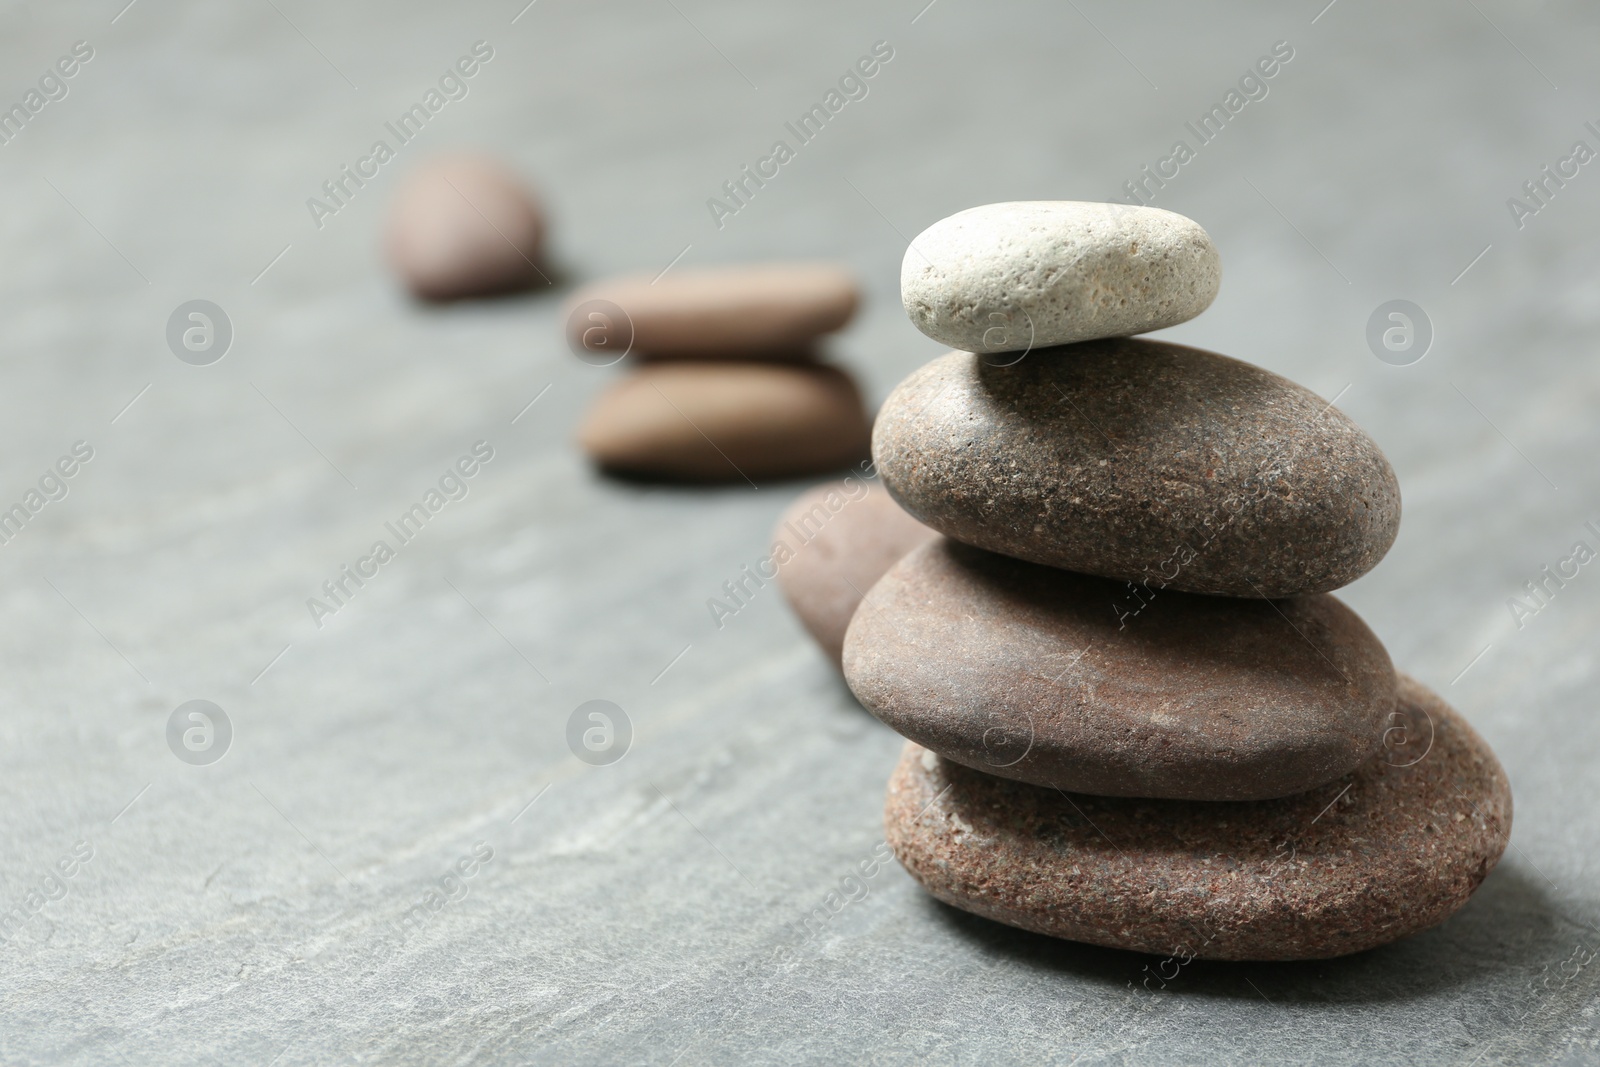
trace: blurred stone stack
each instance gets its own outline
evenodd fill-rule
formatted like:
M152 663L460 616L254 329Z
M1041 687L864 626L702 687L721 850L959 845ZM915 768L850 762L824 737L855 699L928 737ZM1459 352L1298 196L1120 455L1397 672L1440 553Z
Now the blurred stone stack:
M1438 923L1462 905L1502 854L1512 821L1510 789L1492 752L1457 713L1417 682L1396 673L1382 644L1352 611L1328 593L1373 569L1396 538L1401 504L1394 473L1373 440L1328 402L1269 371L1210 352L1127 336L1180 323L1206 309L1221 284L1218 252L1195 222L1159 209L1067 202L1024 202L973 208L939 222L913 240L902 269L905 309L921 331L958 349L911 374L887 400L873 433L873 457L887 489L911 516L942 534L909 551L866 595L844 638L843 667L849 686L870 711L910 740L888 787L887 838L902 863L935 897L978 914L1050 935L1145 952L1223 959L1318 959L1370 948Z
M842 370L819 362L819 340L849 323L859 304L859 291L850 273L832 265L791 263L695 270L670 268L655 275L624 276L594 284L574 294L565 307L569 345L585 361L603 366L629 359L638 369L601 394L579 430L579 445L602 469L624 476L685 482L745 482L831 472L867 457L871 423L854 380ZM397 191L388 220L386 248L391 266L415 298L437 302L494 296L554 283L543 264L547 222L539 200L510 167L488 156L463 154L432 159L412 172Z
M853 278L841 268L811 264L774 264L703 270L671 269L659 275L624 276L592 285L572 296L566 311L569 344L580 357L593 364L634 363L633 371L600 395L579 430L579 445L602 469L626 476L690 482L738 482L798 476L840 469L867 456L871 424L854 381L841 370L818 362L818 342L850 321L860 300Z

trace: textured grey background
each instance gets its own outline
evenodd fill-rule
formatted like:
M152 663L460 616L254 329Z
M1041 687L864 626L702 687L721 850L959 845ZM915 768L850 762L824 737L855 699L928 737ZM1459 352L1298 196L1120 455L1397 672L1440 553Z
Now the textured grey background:
M96 457L0 556L0 911L18 906L78 840L94 858L0 950L0 1061L7 1063L1296 1063L1597 1061L1599 725L1594 711L1600 572L1587 568L1520 631L1505 602L1600 518L1600 363L1600 162L1586 168L1519 232L1504 202L1600 120L1599 15L1579 2L1181 4L935 2L748 4L714 1L431 3L42 3L0 7L0 99L10 104L78 38L96 57L0 156L0 498L9 504L79 438ZM1156 201L1201 220L1221 247L1226 281L1213 309L1168 336L1257 362L1329 396L1377 438L1398 469L1407 510L1394 552L1346 594L1406 668L1458 705L1499 751L1517 792L1513 849L1466 910L1439 929L1358 958L1294 966L1191 965L1156 998L1130 993L1154 960L1026 936L935 905L892 864L809 940L797 926L879 843L882 789L900 742L859 710L769 588L719 632L704 600L765 549L767 529L799 487L643 488L598 480L568 444L585 403L618 372L581 365L561 345L557 295L427 310L404 300L380 261L380 224L398 172L447 147L484 147L510 158L545 193L568 276L785 257L837 257L860 271L870 303L834 348L877 398L939 349L909 327L895 299L905 239L955 209L1009 198L1110 198L1280 39L1296 57ZM497 449L465 501L453 504L320 631L304 603L479 438ZM319 232L304 203L479 38L496 52L470 89ZM896 55L856 101L719 232L704 203L881 38ZM1421 303L1438 331L1431 353L1410 368L1380 364L1362 337L1371 310L1397 296ZM231 353L209 368L180 364L162 341L168 313L195 297L219 302L237 329ZM637 734L620 764L585 767L565 747L567 715L592 697L620 703ZM189 767L165 747L168 713L195 697L226 708L236 735L221 763ZM425 928L397 939L392 924L481 841L494 857Z

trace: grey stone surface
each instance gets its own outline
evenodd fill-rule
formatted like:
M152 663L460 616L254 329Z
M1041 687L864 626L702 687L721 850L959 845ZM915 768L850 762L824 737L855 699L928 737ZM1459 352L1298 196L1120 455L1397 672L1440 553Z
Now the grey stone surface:
M1596 419L1600 177L1586 166L1518 229L1505 200L1594 134L1598 15L1577 2L1286 5L910 4L542 3L176 4L97 2L0 7L0 100L15 101L80 38L95 56L1 153L0 500L17 501L80 439L95 455L0 553L0 904L21 908L60 860L76 872L0 949L0 1061L8 1063L1153 1063L1594 1062L1600 909L1600 725L1594 715L1600 575L1585 565L1517 629L1505 602L1600 522ZM845 260L864 278L869 302L831 347L877 398L941 349L906 323L897 276L908 235L961 208L1005 199L1106 198L1158 160L1280 39L1295 55L1155 199L1202 222L1227 263L1227 283L1206 315L1160 336L1257 362L1334 399L1394 461L1407 511L1394 551L1343 596L1388 644L1397 666L1439 690L1495 746L1516 792L1512 849L1466 910L1437 930L1359 958L1309 965L1188 965L1158 998L1133 996L1152 960L1026 935L943 908L877 855L885 784L901 742L860 710L768 583L717 630L705 602L761 555L794 486L684 491L597 479L569 443L584 404L617 373L578 362L563 343L558 294L433 310L412 305L382 268L381 222L399 173L437 150L487 148L541 181L555 256L571 278L788 256ZM495 58L319 230L304 204L482 38ZM482 439L495 458L319 630L305 604ZM718 229L706 204L882 40L894 57ZM1367 318L1393 298L1419 303L1435 329L1426 359L1393 367L1367 349ZM610 766L583 763L568 749L568 718L594 698L620 705L632 724L632 751ZM221 361L191 366L167 349L167 317L195 298L224 307L235 334ZM233 741L221 761L194 766L167 748L171 712L200 698L226 710ZM454 900L402 938L391 927L444 878Z

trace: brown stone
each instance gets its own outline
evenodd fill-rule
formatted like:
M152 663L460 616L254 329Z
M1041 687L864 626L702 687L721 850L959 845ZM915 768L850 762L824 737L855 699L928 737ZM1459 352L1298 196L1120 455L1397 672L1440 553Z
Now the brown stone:
M866 456L871 424L854 381L838 368L820 365L667 362L645 366L618 381L598 397L579 430L579 445L601 467L620 474L699 482L735 482L818 474L844 467Z
M783 515L773 533L773 541L790 547L793 554L779 566L778 582L795 614L835 665L839 666L846 629L864 594L905 554L937 534L906 514L879 484L854 476L815 487L798 498Z
M647 274L618 277L587 286L569 298L566 314L571 344L604 352L616 350L617 336L607 336L605 347L585 346L588 318L575 313L592 301L606 301L624 311L626 323L610 332L631 338L631 358L802 360L812 358L811 345L820 336L840 329L852 318L860 299L851 273L831 265L796 263L694 269L676 268L660 278Z
M1370 571L1393 543L1400 519L1400 493L1393 471L1377 445L1347 417L1307 389L1258 367L1197 349L1136 338L1089 342L1015 356L945 355L914 372L898 386L879 412L873 454L884 482L909 513L948 536L992 551L1062 568L1192 592L1248 597L1274 597L1331 591Z
M908 554L880 580L850 626L842 655L846 679L862 705L899 733L947 758L996 775L1082 793L1218 801L1258 800L1300 792L1351 772L1378 748L1395 704L1396 676L1385 648L1354 612L1327 594L1273 601L1212 597L1139 587L1015 560L941 538Z
M497 160L469 155L434 159L407 176L395 195L388 222L387 251L392 266L415 296L430 300L447 300L493 294L525 288L546 281L539 267L545 224L539 204L515 174Z
M1512 829L1512 796L1504 773L1490 748L1455 711L1419 683L1402 676L1401 699L1386 748L1357 772L1306 793L1270 801L1217 803L1076 796L983 774L909 743L889 783L885 836L902 864L934 896L957 907L1018 927L1072 940L1187 959L1280 960L1329 958L1378 946L1438 924L1461 907L1499 859Z

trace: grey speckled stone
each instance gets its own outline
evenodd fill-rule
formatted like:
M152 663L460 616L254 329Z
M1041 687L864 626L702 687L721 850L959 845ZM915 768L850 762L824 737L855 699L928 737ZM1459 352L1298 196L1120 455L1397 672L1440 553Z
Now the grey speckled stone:
M853 692L872 713L903 735L953 760L1001 776L1086 793L1219 801L1264 799L1304 791L1354 770L1379 747L1395 702L1395 673L1383 646L1355 613L1327 594L1272 602L1161 592L1143 602L1126 585L1003 557L941 538L905 556L872 589L845 637L844 670Z
M1308 390L1261 368L1202 350L1151 341L1124 339L1085 343L999 367L969 353L951 353L916 370L897 387L879 412L872 450L882 478L907 511L934 529L967 543L1034 562L1175 590L1248 597L1290 596L1336 589L1365 574L1381 560L1399 531L1400 493L1393 471L1377 445L1350 419Z
M1437 924L1461 907L1501 857L1511 829L1512 797L1504 772L1487 744L1437 696L1410 678L1402 678L1399 741L1346 779L1294 797L1250 803L1203 803L1076 796L984 775L909 743L889 784L885 834L900 861L933 895L953 905L1024 929L1116 948L1194 958L1256 960L1324 959L1375 947Z
M901 265L901 300L914 325L926 335L957 349L980 352L1016 351L1161 329L1196 317L1214 300L1221 282L1220 260L1211 239L1195 221L1166 210L1120 204L1067 201L1028 201L991 204L968 209L934 223L911 242Z

